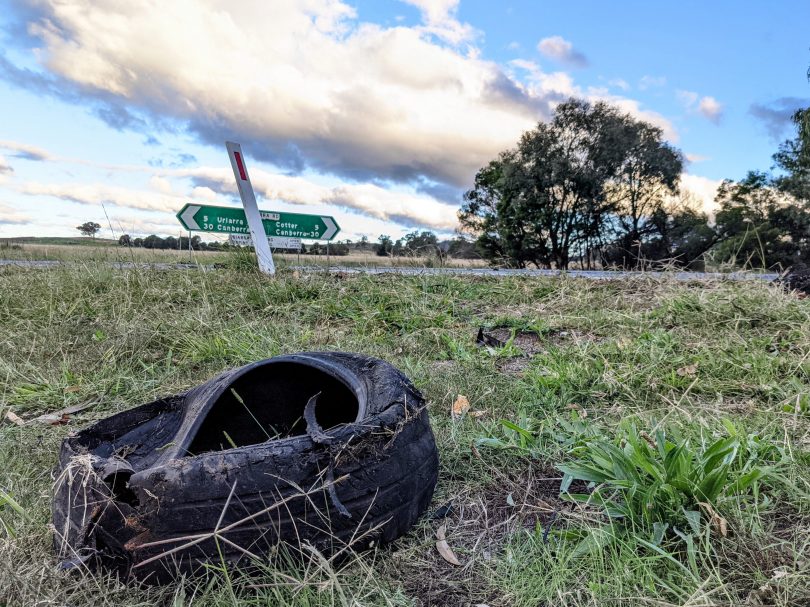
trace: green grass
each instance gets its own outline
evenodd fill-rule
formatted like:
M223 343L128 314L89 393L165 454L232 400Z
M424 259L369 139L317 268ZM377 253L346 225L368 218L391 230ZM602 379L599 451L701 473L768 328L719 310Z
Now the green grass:
M301 275L283 272L272 281L243 268L206 271L115 270L90 258L84 264L47 270L0 269L0 419L9 410L26 419L72 405L97 401L64 426L0 424L0 495L13 499L0 507L0 605L60 604L129 607L151 605L460 605L746 605L800 606L810 603L810 412L810 300L801 300L761 283L683 284L670 279L593 282L574 279ZM188 581L162 589L137 589L103 577L76 578L56 571L48 527L51 475L60 441L72 431L109 414L200 383L225 368L284 353L312 349L356 350L389 360L410 376L426 397L441 454L440 478L432 510L452 501L446 536L463 567L446 564L435 550L435 530L442 522L425 518L404 539L342 565L273 563L257 578L245 578L232 570L200 586ZM755 496L729 493L721 501L729 532L726 537L707 529L693 537L691 554L609 520L600 507L576 505L559 497L556 466L575 463L578 446L597 437L617 438L620 428L663 428L671 435L707 445L728 433L725 421L779 448L782 483L770 483ZM521 358L513 343L498 351L475 346L477 327L497 325L539 332L536 355ZM478 414L451 420L451 404L462 393Z

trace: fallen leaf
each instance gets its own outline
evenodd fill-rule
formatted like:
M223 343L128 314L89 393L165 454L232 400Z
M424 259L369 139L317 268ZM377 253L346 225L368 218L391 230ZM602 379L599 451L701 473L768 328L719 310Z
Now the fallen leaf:
M67 393L75 393L80 391L80 386L76 385L66 388L65 391Z
M478 410L474 411L469 411L468 415L473 418L479 418L484 416L488 413L487 412L486 410Z
M15 414L13 411L9 410L6 414L6 419L11 422L19 426L21 426L25 424L24 420Z
M696 375L698 368L697 362L680 368L676 370L677 375L683 377L687 376L692 377Z
M470 406L469 400L466 396L462 395L458 395L452 406L451 416L455 420L459 419L463 415L469 410Z
M448 544L446 540L446 525L442 525L437 529L436 536L437 540L436 545L437 550L444 560L453 565L460 566L461 564Z
M727 525L727 520L718 514L710 504L706 502L698 502L698 505L704 509L711 519L710 522L713 528L723 537L727 537L728 532Z
M52 425L59 425L68 423L71 415L79 412L94 406L100 402L99 400L95 400L79 404L51 413L41 415L29 421L29 423L42 423Z
M60 413L55 413L53 414L48 414L40 416L30 421L52 425L63 425L69 423L70 417L67 413L58 414Z

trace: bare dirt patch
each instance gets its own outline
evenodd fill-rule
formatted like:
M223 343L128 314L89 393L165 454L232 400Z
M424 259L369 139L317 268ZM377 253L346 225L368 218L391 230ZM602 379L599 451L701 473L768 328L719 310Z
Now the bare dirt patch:
M433 542L426 542L412 549L396 552L403 590L420 606L469 605L486 604L492 607L509 605L509 600L488 584L487 568L494 566L510 536L522 529L550 528L559 520L576 514L576 506L558 497L561 479L559 472L549 466L540 466L528 461L525 466L506 473L492 468L493 482L476 490L462 490L457 497L438 506L430 515L432 533L445 524L447 542L461 563L458 567L443 560Z

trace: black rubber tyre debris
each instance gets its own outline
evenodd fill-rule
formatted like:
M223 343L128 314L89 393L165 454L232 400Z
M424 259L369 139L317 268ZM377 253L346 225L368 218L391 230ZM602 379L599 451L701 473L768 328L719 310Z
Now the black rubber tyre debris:
M784 288L790 291L795 291L805 296L810 295L810 267L801 265L793 268L780 280Z
M149 403L107 418L63 441L53 503L56 550L64 567L111 568L124 577L156 584L199 572L205 563L247 563L254 557L267 558L281 544L331 555L348 549L359 550L389 542L405 533L429 505L438 475L438 455L423 398L407 378L385 361L361 355L330 352L313 352L272 358L226 372L186 393Z

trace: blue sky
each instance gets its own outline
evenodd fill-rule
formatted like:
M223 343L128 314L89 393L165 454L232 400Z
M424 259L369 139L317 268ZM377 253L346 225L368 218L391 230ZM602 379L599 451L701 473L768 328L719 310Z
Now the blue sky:
M521 132L550 116L555 104L571 95L611 101L638 117L654 122L691 159L681 183L709 208L718 180L742 177L749 169L768 169L779 140L790 134L786 120L792 110L810 105L810 87L805 76L810 61L809 2L489 2L465 0L350 1L316 0L261 2L242 0L176 0L155 10L151 3L96 0L3 2L0 14L0 238L29 235L76 235L75 226L90 219L103 225L105 234L180 234L174 214L188 201L236 205L235 189L223 143L228 138L242 142L262 208L335 215L346 237L400 235L417 227L452 234L461 193L470 185L476 169L516 141Z

